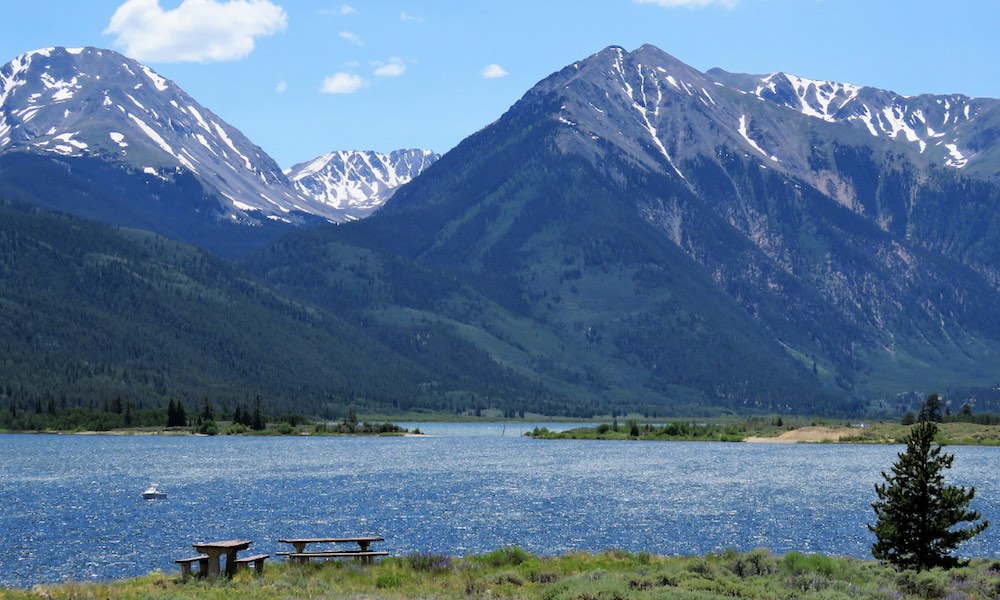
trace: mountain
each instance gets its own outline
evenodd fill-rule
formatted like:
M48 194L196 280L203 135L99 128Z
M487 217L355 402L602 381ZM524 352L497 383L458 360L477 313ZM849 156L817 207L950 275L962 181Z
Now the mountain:
M406 312L448 324L452 332L549 392L586 402L672 414L696 407L812 412L893 411L899 393L1000 381L1000 323L997 136L1000 101L950 96L903 97L891 92L777 74L760 76L696 70L651 45L630 52L613 46L543 79L495 123L469 137L368 219L285 239L250 266L276 288L349 310L346 290L362 291L377 276L380 302L361 308L368 318L395 321ZM380 261L401 260L457 278L489 303L462 300L461 294L443 294L430 305L409 305L406 291L424 283L387 277ZM339 273L335 280L304 277L296 263L306 254L319 260L308 269ZM359 247L372 259L358 261Z
M424 409L453 412L483 408L582 416L639 412L656 417L755 412L896 415L920 392L993 386L1000 378L1000 244L997 100L946 96L903 97L891 92L791 76L699 72L651 45L630 52L613 46L552 74L532 88L502 116L433 163L422 150L386 158L335 153L281 174L215 118L127 59L95 50L54 50L24 56L0 71L0 196L131 227L118 229L35 210L0 210L2 333L4 394L104 395L123 390L137 399L206 393L231 400L259 392L290 409L327 414L349 405L385 410ZM334 225L325 217L264 202L247 209L230 203L209 176L212 147L221 172L317 198L299 203L350 216L335 173L349 173L371 189L403 179L410 166L422 171L367 218ZM238 258L232 263L132 228L148 229ZM210 138L192 110L223 137ZM144 122L172 151L168 152L136 120ZM84 59L117 71L98 72Z
M0 201L0 348L0 407L54 406L67 409L126 401L136 408L162 408L170 398L184 401L190 409L208 400L227 413L238 403L250 407L258 396L270 414L293 412L337 418L350 406L359 411L386 413L410 408L447 405L452 397L519 397L529 387L469 344L441 344L434 326L417 327L409 339L393 339L394 347L379 342L377 326L350 320L274 291L225 261L199 249L143 231L113 227L20 204Z
M110 50L91 48L48 48L23 54L0 69L0 194L114 224L148 229L172 238L192 242L222 254L237 255L272 241L289 230L326 221L339 222L367 215L391 195L392 188L410 180L437 157L432 152L400 150L387 156L370 153L334 153L293 170L294 182L278 167L274 160L237 130L174 84L147 67Z
M398 187L411 181L439 158L437 154L428 150L399 149L388 154L370 151L335 151L283 171L299 192L317 202L340 210L347 220L354 220L366 217L386 202Z

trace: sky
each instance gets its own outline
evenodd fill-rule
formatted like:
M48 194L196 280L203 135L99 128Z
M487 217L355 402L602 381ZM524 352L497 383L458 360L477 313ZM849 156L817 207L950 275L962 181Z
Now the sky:
M536 83L564 67L614 44L632 51L648 42L701 71L717 67L733 72L764 74L782 71L810 78L878 87L907 95L928 93L1000 98L1000 0L40 0L0 0L0 63L30 50L52 46L112 48L149 66L241 131L285 168L335 150L429 149L443 153L498 118Z

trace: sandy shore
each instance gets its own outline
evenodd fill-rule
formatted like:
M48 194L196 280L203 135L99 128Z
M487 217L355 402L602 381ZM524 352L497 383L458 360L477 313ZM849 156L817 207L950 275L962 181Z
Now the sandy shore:
M835 442L846 436L857 435L858 431L854 429L845 427L839 428L835 428L814 426L801 428L786 432L777 437L750 437L745 439L746 442L759 443L766 443Z

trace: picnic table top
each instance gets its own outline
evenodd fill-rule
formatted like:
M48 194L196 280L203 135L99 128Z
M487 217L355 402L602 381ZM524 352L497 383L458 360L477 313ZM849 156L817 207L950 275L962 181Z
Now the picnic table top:
M245 549L251 545L253 541L247 540L222 540L224 541L202 542L197 542L191 545L197 549L206 548L229 549L235 548L236 550Z
M384 541L384 538L380 536L357 536L353 537L337 537L315 538L294 538L278 539L279 542L292 544L301 543L336 543L359 542L369 542Z

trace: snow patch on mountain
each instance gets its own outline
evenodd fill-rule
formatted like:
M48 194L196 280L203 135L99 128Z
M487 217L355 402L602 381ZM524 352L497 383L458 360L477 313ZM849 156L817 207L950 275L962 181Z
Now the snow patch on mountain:
M217 197L220 204L220 216L250 225L271 214L295 222L304 222L309 214L338 222L353 218L330 203L315 201L292 185L276 163L242 134L150 68L109 50L49 48L22 54L0 69L0 152L24 151L73 157L98 157L138 170L151 169L162 174L179 169L196 174L209 194Z
M947 137L954 140L950 147L932 151L932 160L941 165L958 169L968 164L964 147L971 142L972 133L965 127L992 100L968 98L962 95L905 97L888 91L848 84L817 80L779 72L749 80L735 86L738 91L751 94L766 102L778 104L794 110L806 116L830 123L848 123L861 127L873 137L885 137L911 144L918 153L923 154L933 147L939 146L938 139ZM728 85L748 76L725 74Z
M420 174L440 157L430 150L400 149L387 154L369 151L336 151L297 165L284 172L298 191L315 201L343 211L352 219L363 218L384 204L399 187L407 183Z
M765 157L775 162L779 162L778 158L765 152L749 135L748 131L746 115L741 115L738 130L741 136L758 152Z

